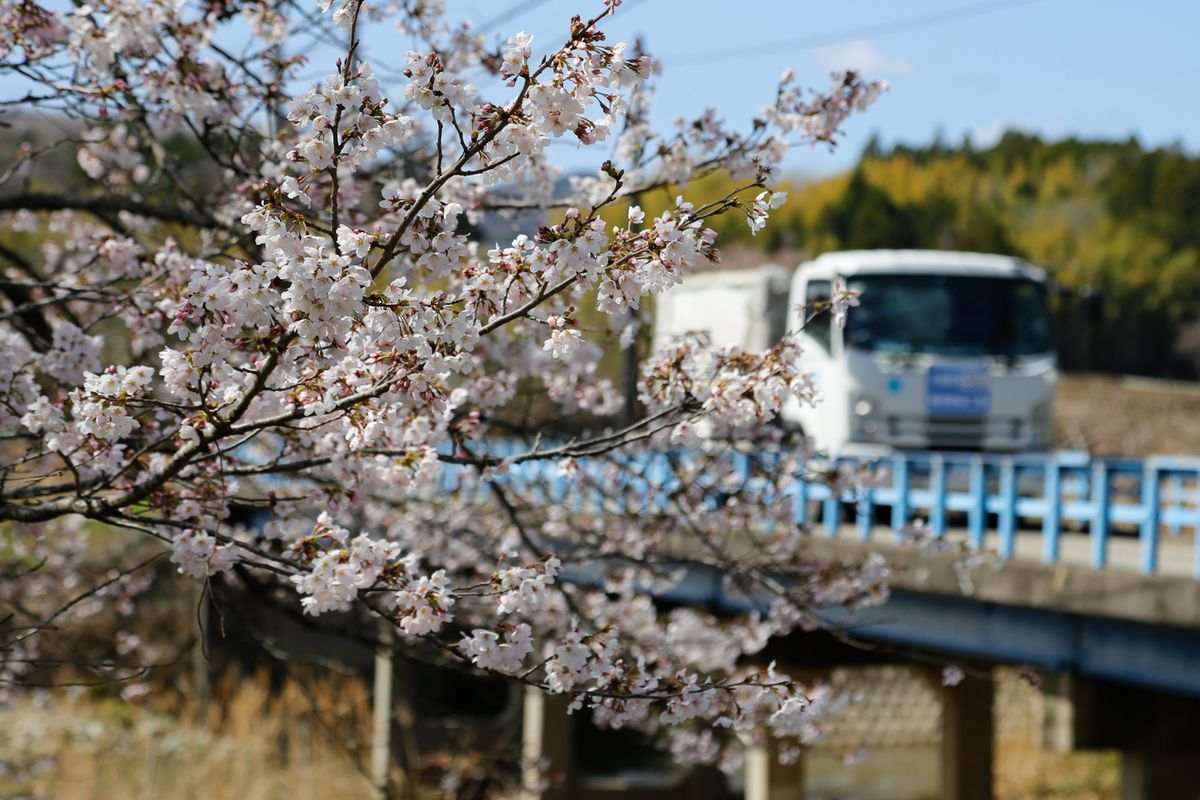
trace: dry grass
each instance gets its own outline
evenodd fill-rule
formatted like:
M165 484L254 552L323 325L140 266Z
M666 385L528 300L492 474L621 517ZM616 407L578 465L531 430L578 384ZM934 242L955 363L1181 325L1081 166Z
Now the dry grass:
M1055 446L1083 450L1102 455L1141 456L1155 454L1200 455L1200 385L1186 383L1094 375L1065 375L1060 382L1055 403Z
M1028 738L1000 740L997 745L995 773L995 797L999 800L1114 800L1120 796L1120 775L1118 754L1114 752L1078 752L1061 754L1036 747Z
M358 730L369 717L367 695L360 683L352 680L307 684L289 682L273 697L264 678L226 685L226 701L205 720L193 704L186 704L179 716L115 701L47 694L5 712L5 724L0 727L0 761L37 766L32 775L0 775L0 798L29 791L34 797L127 800L166 798L182 800L304 800L374 798L373 790L351 756L364 731ZM338 726L332 730L316 720L314 703Z
M187 700L173 713L81 693L72 700L60 693L46 694L6 711L0 730L0 762L29 765L43 758L42 769L32 776L0 775L0 797L29 795L67 800L148 800L162 798L185 800L366 800L375 796L357 761L367 752L368 691L359 680L300 677L272 693L265 678L224 681L215 694L224 699L205 714ZM1033 688L1016 692L1007 677L999 688L997 713L1000 733L995 763L997 800L1106 800L1119 796L1119 772L1116 753L1052 753L1034 745ZM844 784L846 792L830 791L828 796L924 797L936 783L936 743L923 748L872 750L864 763L848 770L826 757L830 764L813 763L813 777L827 790ZM444 796L430 785L418 796Z
M998 683L995 699L996 745L994 760L994 786L996 800L1115 800L1120 794L1119 755L1115 752L1078 752L1060 753L1037 745L1042 724L1043 698L1042 689L1030 686L1014 668L999 668L996 672Z

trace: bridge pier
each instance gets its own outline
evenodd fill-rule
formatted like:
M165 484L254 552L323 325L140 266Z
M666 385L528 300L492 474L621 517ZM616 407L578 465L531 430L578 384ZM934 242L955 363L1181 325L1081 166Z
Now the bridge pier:
M747 742L744 758L745 782L744 800L804 800L805 794L804 756L802 751L791 763L780 764L776 740L770 737L765 741Z
M1050 679L1044 728L1046 743L1060 752L1076 750L1118 750L1121 754L1121 800L1197 800L1200 796L1200 781L1195 766L1200 757L1200 731L1195 722L1200 716L1200 701L1193 697L1174 695L1122 684L1084 679L1070 675L1060 675Z
M566 695L548 695L531 686L526 686L523 707L521 759L522 763L522 800L570 800L576 796L576 778L574 766L574 719L567 713L568 699Z
M941 686L942 708L941 765L941 797L945 800L993 800L993 749L994 730L993 717L994 684L990 667L982 671L973 667L970 674L955 686ZM934 679L941 685L941 676L939 672Z
M1150 749L1122 750L1121 763L1121 800L1197 800L1200 796L1200 778L1197 774L1196 766L1197 758L1195 754L1184 754Z

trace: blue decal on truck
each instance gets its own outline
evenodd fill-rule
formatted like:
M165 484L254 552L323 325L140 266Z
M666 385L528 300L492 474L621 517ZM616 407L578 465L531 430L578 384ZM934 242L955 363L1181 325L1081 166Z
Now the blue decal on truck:
M987 367L982 365L935 365L930 367L927 378L927 413L931 416L956 417L985 417L990 409L990 391Z

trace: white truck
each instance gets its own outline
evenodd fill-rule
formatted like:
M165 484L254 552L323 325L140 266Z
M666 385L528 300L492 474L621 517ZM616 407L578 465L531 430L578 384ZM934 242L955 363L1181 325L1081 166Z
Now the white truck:
M749 351L762 351L771 347L783 337L789 323L789 293L792 287L792 272L773 263L751 269L709 271L694 273L656 300L654 313L653 340L655 348L674 338L691 333L704 334L713 350L733 345Z
M751 350L768 347L786 331L800 331L803 369L812 373L821 397L815 408L791 402L783 411L783 423L800 428L820 450L834 456L892 448L1024 451L1049 448L1051 405L1057 375L1044 272L1017 258L972 253L882 250L828 253L801 265L791 277L789 292L781 291L781 268L771 265L759 269L700 273L658 299L655 321L655 342L691 331L707 332L714 346L735 344ZM828 311L805 322L804 313L830 300L837 285L860 291L859 306L849 310L844 329L835 325Z

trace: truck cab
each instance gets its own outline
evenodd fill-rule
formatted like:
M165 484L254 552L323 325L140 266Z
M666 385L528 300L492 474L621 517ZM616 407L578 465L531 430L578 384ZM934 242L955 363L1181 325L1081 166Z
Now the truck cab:
M1049 448L1052 397L1057 378L1045 273L1018 258L962 252L881 250L828 253L801 265L792 278L787 331L800 333L803 369L812 373L821 398L814 408L792 401L783 412L785 423L801 428L817 448L832 455L891 448L1023 451ZM813 314L842 285L859 293L859 306L850 309L843 328L835 324L829 311Z

